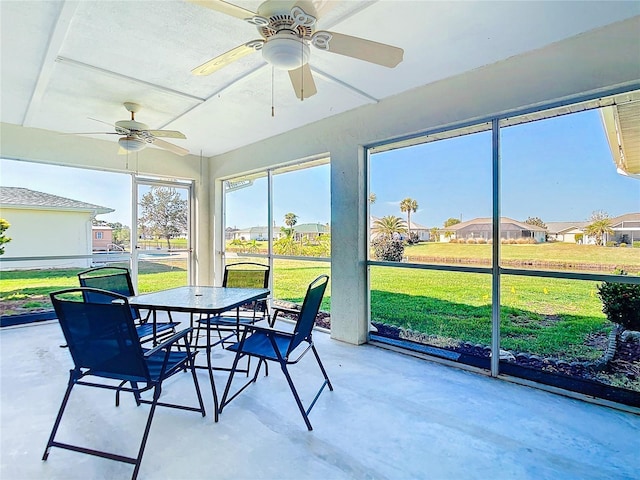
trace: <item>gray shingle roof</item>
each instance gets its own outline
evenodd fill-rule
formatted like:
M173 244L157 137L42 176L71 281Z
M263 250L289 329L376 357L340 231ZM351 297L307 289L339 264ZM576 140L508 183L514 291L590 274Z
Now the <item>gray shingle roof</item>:
M34 191L26 188L1 186L0 189L0 205L5 207L10 206L26 208L31 208L38 207L48 209L76 210L93 211L97 214L112 213L114 209L71 199L42 192Z

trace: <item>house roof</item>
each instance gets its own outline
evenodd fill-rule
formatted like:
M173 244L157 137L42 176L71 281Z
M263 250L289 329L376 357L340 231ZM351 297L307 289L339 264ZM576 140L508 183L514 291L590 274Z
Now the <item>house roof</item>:
M304 234L311 233L330 233L330 228L326 225L319 223L307 223L301 224L293 226L295 232Z
M629 213L625 214L615 217L611 218L611 224L613 228L619 227L623 227L623 224L630 222L632 222L636 225L632 225L637 227L640 222L640 211L635 213Z
M562 233L574 229L582 229L590 223L586 221L578 221L576 222L546 222L547 227L547 231L552 234Z
M19 187L8 187L2 186L0 189L0 206L7 207L29 209L72 210L94 212L94 214L103 214L113 212L114 209L46 193Z
M463 222L447 227L446 228L447 231L456 231L471 226L482 226L491 225L492 221L491 217L481 217ZM529 224L512 219L508 217L501 217L500 224L512 224L518 227L531 231L546 232L546 229L538 226Z

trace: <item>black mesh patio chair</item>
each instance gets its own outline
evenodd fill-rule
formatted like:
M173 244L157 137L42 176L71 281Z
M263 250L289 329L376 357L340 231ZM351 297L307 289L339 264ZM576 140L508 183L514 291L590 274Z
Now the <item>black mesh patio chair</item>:
M313 326L329 279L328 275L321 275L309 285L293 331L289 332L256 325L245 325L240 340L226 349L236 352L236 354L220 405L219 412L246 388L252 383L256 381L260 370L261 364L270 361L277 362L280 366L306 424L308 430L312 430L308 415L325 387L333 388L312 339ZM295 387L287 367L298 363L310 349L313 353L324 378L324 382L306 410ZM238 362L245 356L258 358L258 363L253 377L229 397L234 375L237 371Z
M194 366L194 358L197 352L192 351L187 340L191 329L183 330L152 349L143 349L137 334L127 297L99 289L77 288L52 292L50 296L74 363L74 368L70 370L68 385L42 459L46 461L52 447L57 447L135 465L132 480L137 477L144 452L156 406L162 406L198 412L204 417L205 410ZM55 438L72 390L75 385L81 385L132 393L137 405L146 404L151 405L138 453L135 458L56 441ZM163 381L175 374L187 370L191 372L199 407L159 402ZM143 399L141 394L152 389L152 400ZM181 342L181 351L171 349ZM101 300L96 302L85 300L88 298ZM115 406L119 405L118 395ZM119 379L120 385L114 385ZM81 421L78 426L85 425Z
M125 268L119 267L106 266L89 269L78 273L78 277L80 286L95 288L108 291L122 295L127 297L136 295L133 286L129 270ZM169 322L149 322L150 311L143 319L138 308L131 306L133 318L137 325L136 330L143 343L150 341L158 341L175 333L175 329L179 322L173 322L169 311ZM99 298L91 298L91 293L85 292L86 297L85 300L97 302Z
M196 334L199 338L202 329L209 335L214 331L218 336L219 340L210 346L223 344L231 338L238 338L240 326L248 324L252 324L265 319L269 319L267 304L267 299L241 306L232 312L218 316L201 316L197 321ZM225 266L223 281L222 287L241 288L268 288L269 282L269 266L252 262L242 262Z

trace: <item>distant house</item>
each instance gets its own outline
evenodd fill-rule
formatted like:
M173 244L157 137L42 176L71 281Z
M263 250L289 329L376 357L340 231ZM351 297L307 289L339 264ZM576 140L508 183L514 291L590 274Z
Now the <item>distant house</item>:
M590 223L585 221L572 222L546 222L549 239L555 241L573 243L587 243L587 239L584 234L584 228Z
M444 241L448 241L453 238L460 240L475 239L481 238L488 241L493 239L493 234L492 219L488 217L483 218L478 218L463 222L447 227L446 231L451 233L450 237L445 236ZM528 239L533 239L539 243L545 242L547 232L544 228L522 222L506 217L501 217L500 221L501 239L509 240Z
M640 241L640 212L637 213L630 213L611 218L611 227L614 233L605 236L605 241L613 241L619 244L624 243L631 246L635 242Z
M96 225L92 225L92 251L109 251L113 244L113 230L110 226Z
M294 236L295 240L300 241L304 239L315 241L316 240L323 235L330 234L330 227L327 225L319 223L307 223L305 224L298 224L293 227L294 231Z
M235 240L250 241L254 240L259 241L268 241L268 226L255 226L242 229L228 229L225 233L225 238L228 240ZM273 240L279 239L283 234L279 227L273 226Z
M4 270L34 268L86 268L91 266L92 242L92 220L98 215L113 212L113 209L84 202L24 188L2 186L0 190L0 216L11 223L6 235L13 240L5 245L5 253L0 259L0 269ZM34 260L11 260L25 257L40 257ZM88 258L72 258L86 254ZM59 257L49 259L43 257Z
M603 241L606 243L612 241L618 244L622 243L632 245L634 241L640 241L640 213L630 213L610 218L610 223L613 233L604 235ZM589 236L584 233L585 229L591 222L589 221L579 221L577 222L547 222L549 238L558 241L564 242L577 243L577 238L581 238L581 242L587 244L595 244L595 239Z

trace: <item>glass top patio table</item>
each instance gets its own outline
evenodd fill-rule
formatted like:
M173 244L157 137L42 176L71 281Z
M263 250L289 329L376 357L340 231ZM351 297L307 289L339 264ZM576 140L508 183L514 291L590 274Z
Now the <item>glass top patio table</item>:
M128 299L130 305L153 310L170 311L218 315L256 300L266 299L270 292L269 289L259 288L239 288L204 286L184 286L161 291L133 296Z
M161 311L183 312L190 313L192 327L194 314L219 315L256 300L266 299L270 292L267 288L241 288L202 286L184 286L160 291L128 297L129 304L136 307L151 310L155 336L156 312ZM211 363L211 350L210 333L207 329L207 345L206 350L207 366L197 368L207 368L212 390L214 405L214 421L218 422L218 401L213 374L214 368Z

